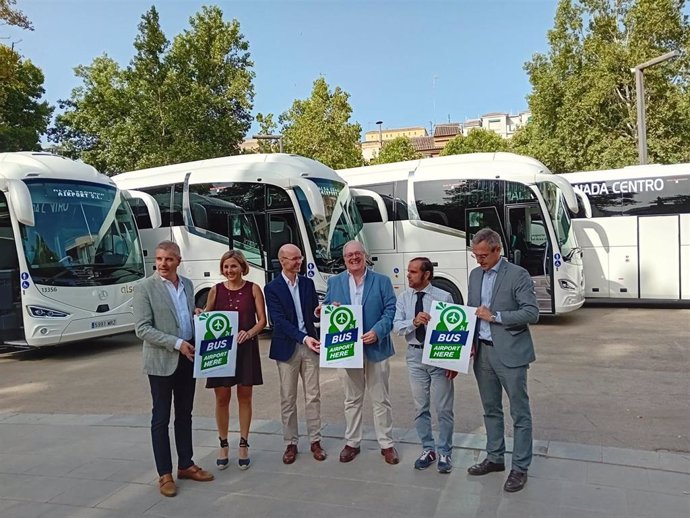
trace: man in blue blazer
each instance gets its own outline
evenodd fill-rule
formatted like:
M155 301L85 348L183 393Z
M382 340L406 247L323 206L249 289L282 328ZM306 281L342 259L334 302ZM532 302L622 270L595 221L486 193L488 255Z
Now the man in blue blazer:
M298 380L301 375L304 390L307 427L313 457L320 461L325 460L326 454L321 445L320 391L319 374L319 343L314 323L316 319L315 310L319 304L313 281L299 274L303 258L300 249L292 244L285 244L279 249L278 256L282 269L281 273L265 287L266 302L273 327L273 332L269 356L277 362L280 382L281 412L284 437L286 448L282 459L285 464L291 464L296 460L298 439L297 404L296 406Z
M472 240L472 251L480 267L473 270L469 276L468 305L479 308L475 311L477 317L474 370L484 411L484 421L487 434L487 459L468 468L469 475L484 475L491 472L505 470L504 457L505 449L502 392L506 391L510 404L514 442L511 470L503 489L508 492L520 491L526 483L532 456L532 421L527 388L527 372L530 363L536 359L528 323L537 323L539 315L538 305L532 279L525 269L509 262L501 257L501 238L495 231L486 228L479 231Z
M396 308L396 298L390 278L367 269L366 253L362 244L357 241L350 241L344 246L343 255L347 270L329 279L324 304L347 304L362 305L363 325L363 340L365 357L363 369L341 369L345 393L346 444L340 454L340 462L350 462L359 454L362 437L362 409L365 389L367 389L373 404L375 430L382 454L388 464L396 464L400 461L392 437L392 416L389 392L389 358L395 353L390 335Z

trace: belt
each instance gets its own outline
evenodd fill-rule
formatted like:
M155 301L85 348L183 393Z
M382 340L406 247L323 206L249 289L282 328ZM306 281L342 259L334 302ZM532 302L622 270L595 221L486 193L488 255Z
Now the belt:
M423 349L424 345L422 344L411 344L410 342L409 347L411 347L417 349Z
M479 343L483 345L489 346L493 346L493 342L489 340L479 339L478 338L478 343Z

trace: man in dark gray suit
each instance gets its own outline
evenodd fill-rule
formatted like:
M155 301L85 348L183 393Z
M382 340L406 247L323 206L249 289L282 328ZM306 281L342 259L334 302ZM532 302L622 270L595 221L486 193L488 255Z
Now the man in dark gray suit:
M484 475L491 472L505 470L504 458L505 448L502 391L506 391L510 404L514 442L511 470L503 489L508 492L520 491L526 483L528 470L532 456L532 421L527 388L527 370L531 362L535 360L534 348L528 324L538 322L539 312L533 284L529 273L523 268L510 263L501 257L501 237L491 229L486 228L479 231L472 239L472 251L480 267L470 272L468 305L476 308L477 322L474 347L474 370L484 411L484 420L487 433L487 456L485 460L468 468L469 475Z
M194 464L192 442L192 411L195 389L195 380L193 376L193 365L195 349L193 345L193 317L195 313L192 281L177 274L181 259L179 246L171 241L160 242L155 251L156 272L137 286L134 298L134 312L138 319L135 326L136 336L143 340L143 354L144 372L148 375L153 403L151 426L151 434L155 461L159 477L159 488L162 495L171 497L176 495L177 489L172 476L172 462L168 429L173 399L175 407L174 431L178 456L178 479L189 479L199 481L213 481L213 475Z

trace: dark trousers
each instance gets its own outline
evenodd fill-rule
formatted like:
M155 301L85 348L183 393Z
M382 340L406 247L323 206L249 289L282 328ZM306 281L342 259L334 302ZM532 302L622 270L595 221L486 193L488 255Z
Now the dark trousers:
M503 463L505 450L504 429L504 419L502 395L503 389L507 393L510 405L510 412L513 422L513 436L514 442L511 468L520 472L527 472L531 462L533 451L532 420L527 387L527 372L529 365L513 368L507 367L501 363L493 346L479 345L474 364L474 370L484 411L484 419L487 436L487 458L492 462Z
M151 433L154 456L157 470L160 475L172 473L172 463L169 433L171 406L174 400L175 415L174 426L175 440L178 457L178 465L179 469L185 469L193 465L192 429L192 411L195 392L196 381L193 377L193 363L180 354L177 369L171 376L158 376L148 375L153 403L151 425Z

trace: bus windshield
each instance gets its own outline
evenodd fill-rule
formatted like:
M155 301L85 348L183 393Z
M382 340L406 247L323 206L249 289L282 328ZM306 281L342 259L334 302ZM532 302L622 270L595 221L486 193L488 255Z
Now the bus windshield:
M359 213L350 194L349 188L343 183L338 181L320 178L308 178L318 189L318 199L315 195L311 204L306 193L298 186L294 190L307 227L318 270L324 273L338 273L344 268L342 249L348 241L356 239L363 226Z
M25 181L31 194L35 221L35 226L21 225L21 238L30 274L36 284L59 286L94 286L130 282L144 277L143 257L132 213L128 205L114 186L77 182L35 179Z
M577 246L570 216L560 189L557 185L551 182L545 181L536 183L542 195L554 228L556 239L562 255L565 260L569 260L577 249Z

